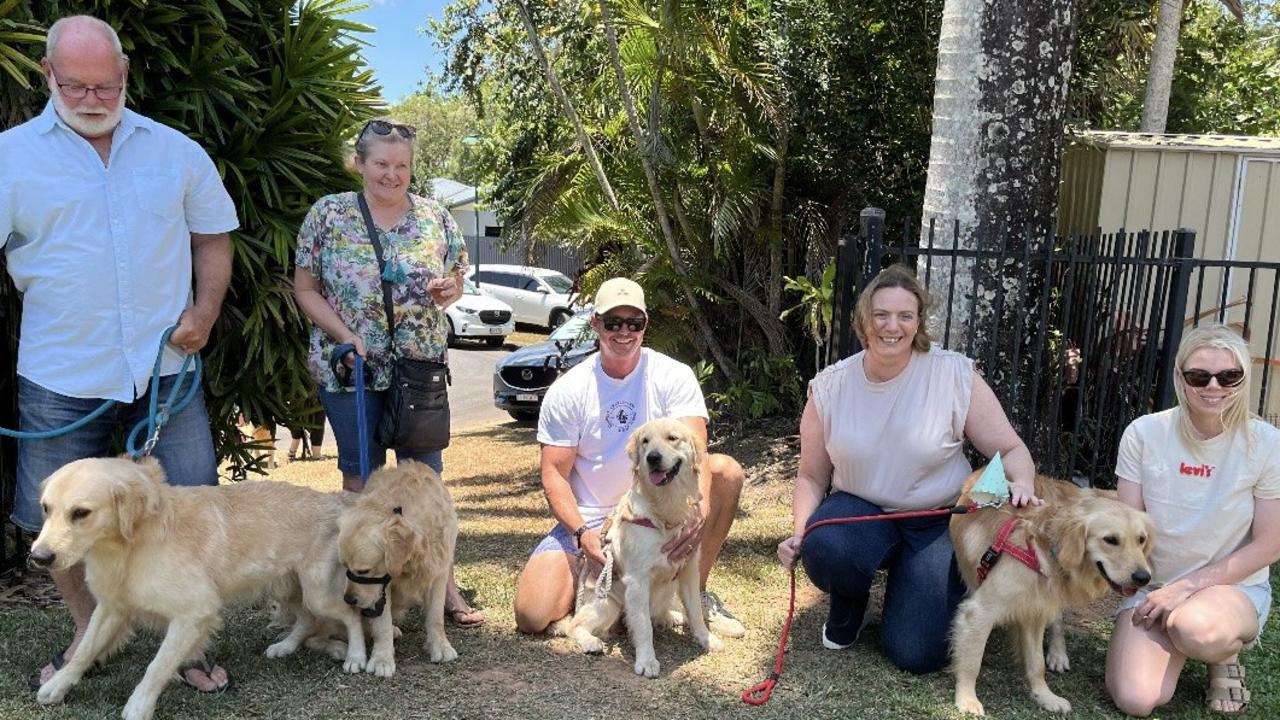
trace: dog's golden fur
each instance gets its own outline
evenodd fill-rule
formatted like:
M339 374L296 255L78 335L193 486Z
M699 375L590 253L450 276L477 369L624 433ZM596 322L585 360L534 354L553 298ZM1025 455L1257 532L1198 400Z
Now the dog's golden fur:
M83 561L87 583L98 604L74 656L39 689L36 699L44 705L62 701L92 663L125 641L131 628L140 624L166 628L160 648L122 711L126 720L144 720L152 716L158 696L184 661L200 656L209 637L219 626L221 608L232 599L265 591L301 566L307 549L297 538L306 536L312 527L337 513L338 496L280 482L247 482L211 487L169 487L159 463L152 459L136 462L123 458L80 460L62 467L44 482L41 498L47 520L31 551L32 561L64 571Z
M373 472L365 489L342 514L339 524L338 557L344 568L358 576L373 578L389 575L391 579L385 591L390 612L380 612L371 621L374 644L370 657L371 671L384 676L394 673L393 620L398 622L411 607L423 606L425 633L424 649L430 662L451 662L458 656L444 632L444 603L459 528L454 504L438 473L424 464L407 460L394 467L385 467ZM385 587L346 581L343 594L347 601L363 611L376 609Z
M1083 606L1112 590L1129 595L1150 580L1149 558L1154 542L1154 527L1146 515L1120 502L1113 492L1085 489L1040 475L1035 478L1035 492L1045 503L1038 507L986 509L952 518L950 531L959 568L971 594L959 606L953 625L952 649L956 707L965 712L984 714L975 687L989 633L997 625L1012 625L1032 696L1041 707L1054 712L1069 712L1071 703L1052 692L1045 682L1046 659L1043 647L1045 627L1053 627L1048 654L1049 669L1064 671L1069 665L1060 620L1064 609ZM976 566L1011 514L1020 520L1008 541L1024 548L1030 538L1043 574L1038 574L1013 557L1003 555L979 586ZM960 503L969 502L969 492L981 472L975 472L966 482Z
M614 559L612 586L603 598L595 593L597 579L582 571L580 597L591 599L578 607L575 614L556 623L553 631L573 637L583 652L594 653L604 651L600 636L609 633L624 612L628 631L636 650L635 673L656 678L661 670L653 648L653 621L665 624L687 624L696 641L707 651L719 650L722 642L706 628L699 588L698 548L694 549L679 566L673 565L661 548L675 538L695 516L700 498L698 479L701 459L696 438L685 423L672 419L657 419L642 425L629 439L627 450L632 462L633 483L611 516L605 540ZM672 601L677 593L683 606L684 616L672 611ZM641 519L649 520L653 527L635 522Z

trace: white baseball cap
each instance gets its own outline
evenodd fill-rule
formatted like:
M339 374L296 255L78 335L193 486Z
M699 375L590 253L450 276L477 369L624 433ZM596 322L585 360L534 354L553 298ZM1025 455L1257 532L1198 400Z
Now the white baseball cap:
M600 287L595 295L594 310L596 314L601 315L617 307L627 306L636 308L647 314L643 288L637 283L627 278L617 277L605 281Z

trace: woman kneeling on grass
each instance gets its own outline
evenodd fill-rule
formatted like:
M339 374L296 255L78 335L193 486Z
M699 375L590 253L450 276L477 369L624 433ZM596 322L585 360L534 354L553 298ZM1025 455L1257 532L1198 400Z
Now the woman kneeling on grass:
M1106 684L1120 711L1144 717L1171 699L1187 658L1208 663L1207 709L1224 714L1241 714L1250 701L1238 652L1257 641L1271 605L1268 565L1280 559L1280 430L1249 414L1249 347L1233 330L1221 325L1206 325L1188 332L1177 351L1175 383L1178 407L1138 418L1124 431L1116 467L1120 500L1149 513L1158 530L1152 561L1153 584L1121 604L1107 657Z
M878 569L888 568L881 641L885 654L901 669L919 673L937 671L947 664L951 619L965 592L948 532L949 516L828 525L816 530L800 545L805 528L823 519L939 508L954 503L971 468L962 451L966 437L986 457L1002 452L1015 506L1041 503L1033 494L1034 466L1029 452L1012 427L992 390L975 371L972 359L932 346L926 329L929 301L926 291L908 268L894 265L878 274L863 292L854 313L855 330L866 350L825 369L812 380L801 422L801 458L793 500L794 535L778 545L778 557L788 568L799 556L811 581L830 596L830 610L820 638L824 647L837 651L853 645L863 627L872 581Z

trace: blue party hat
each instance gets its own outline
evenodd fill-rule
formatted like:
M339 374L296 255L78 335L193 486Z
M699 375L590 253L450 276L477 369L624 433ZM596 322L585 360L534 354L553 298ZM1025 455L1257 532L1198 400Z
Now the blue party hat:
M1010 495L1008 485L1000 453L998 451L986 467L977 481L970 491L970 497L975 504L981 507L1000 507Z

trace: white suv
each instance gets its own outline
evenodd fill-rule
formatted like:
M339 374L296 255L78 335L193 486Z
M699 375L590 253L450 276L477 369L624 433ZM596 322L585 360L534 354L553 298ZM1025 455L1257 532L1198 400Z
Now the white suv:
M492 264L480 264L478 272L474 266L467 277L479 287L482 293L498 299L511 306L516 321L556 329L573 315L571 290L573 282L562 273L548 269L514 265Z
M457 338L482 339L488 346L497 347L502 345L506 337L514 331L514 323L512 310L507 304L493 297L481 293L470 280L463 279L463 295L458 301L446 308L448 323L448 339L451 346Z

